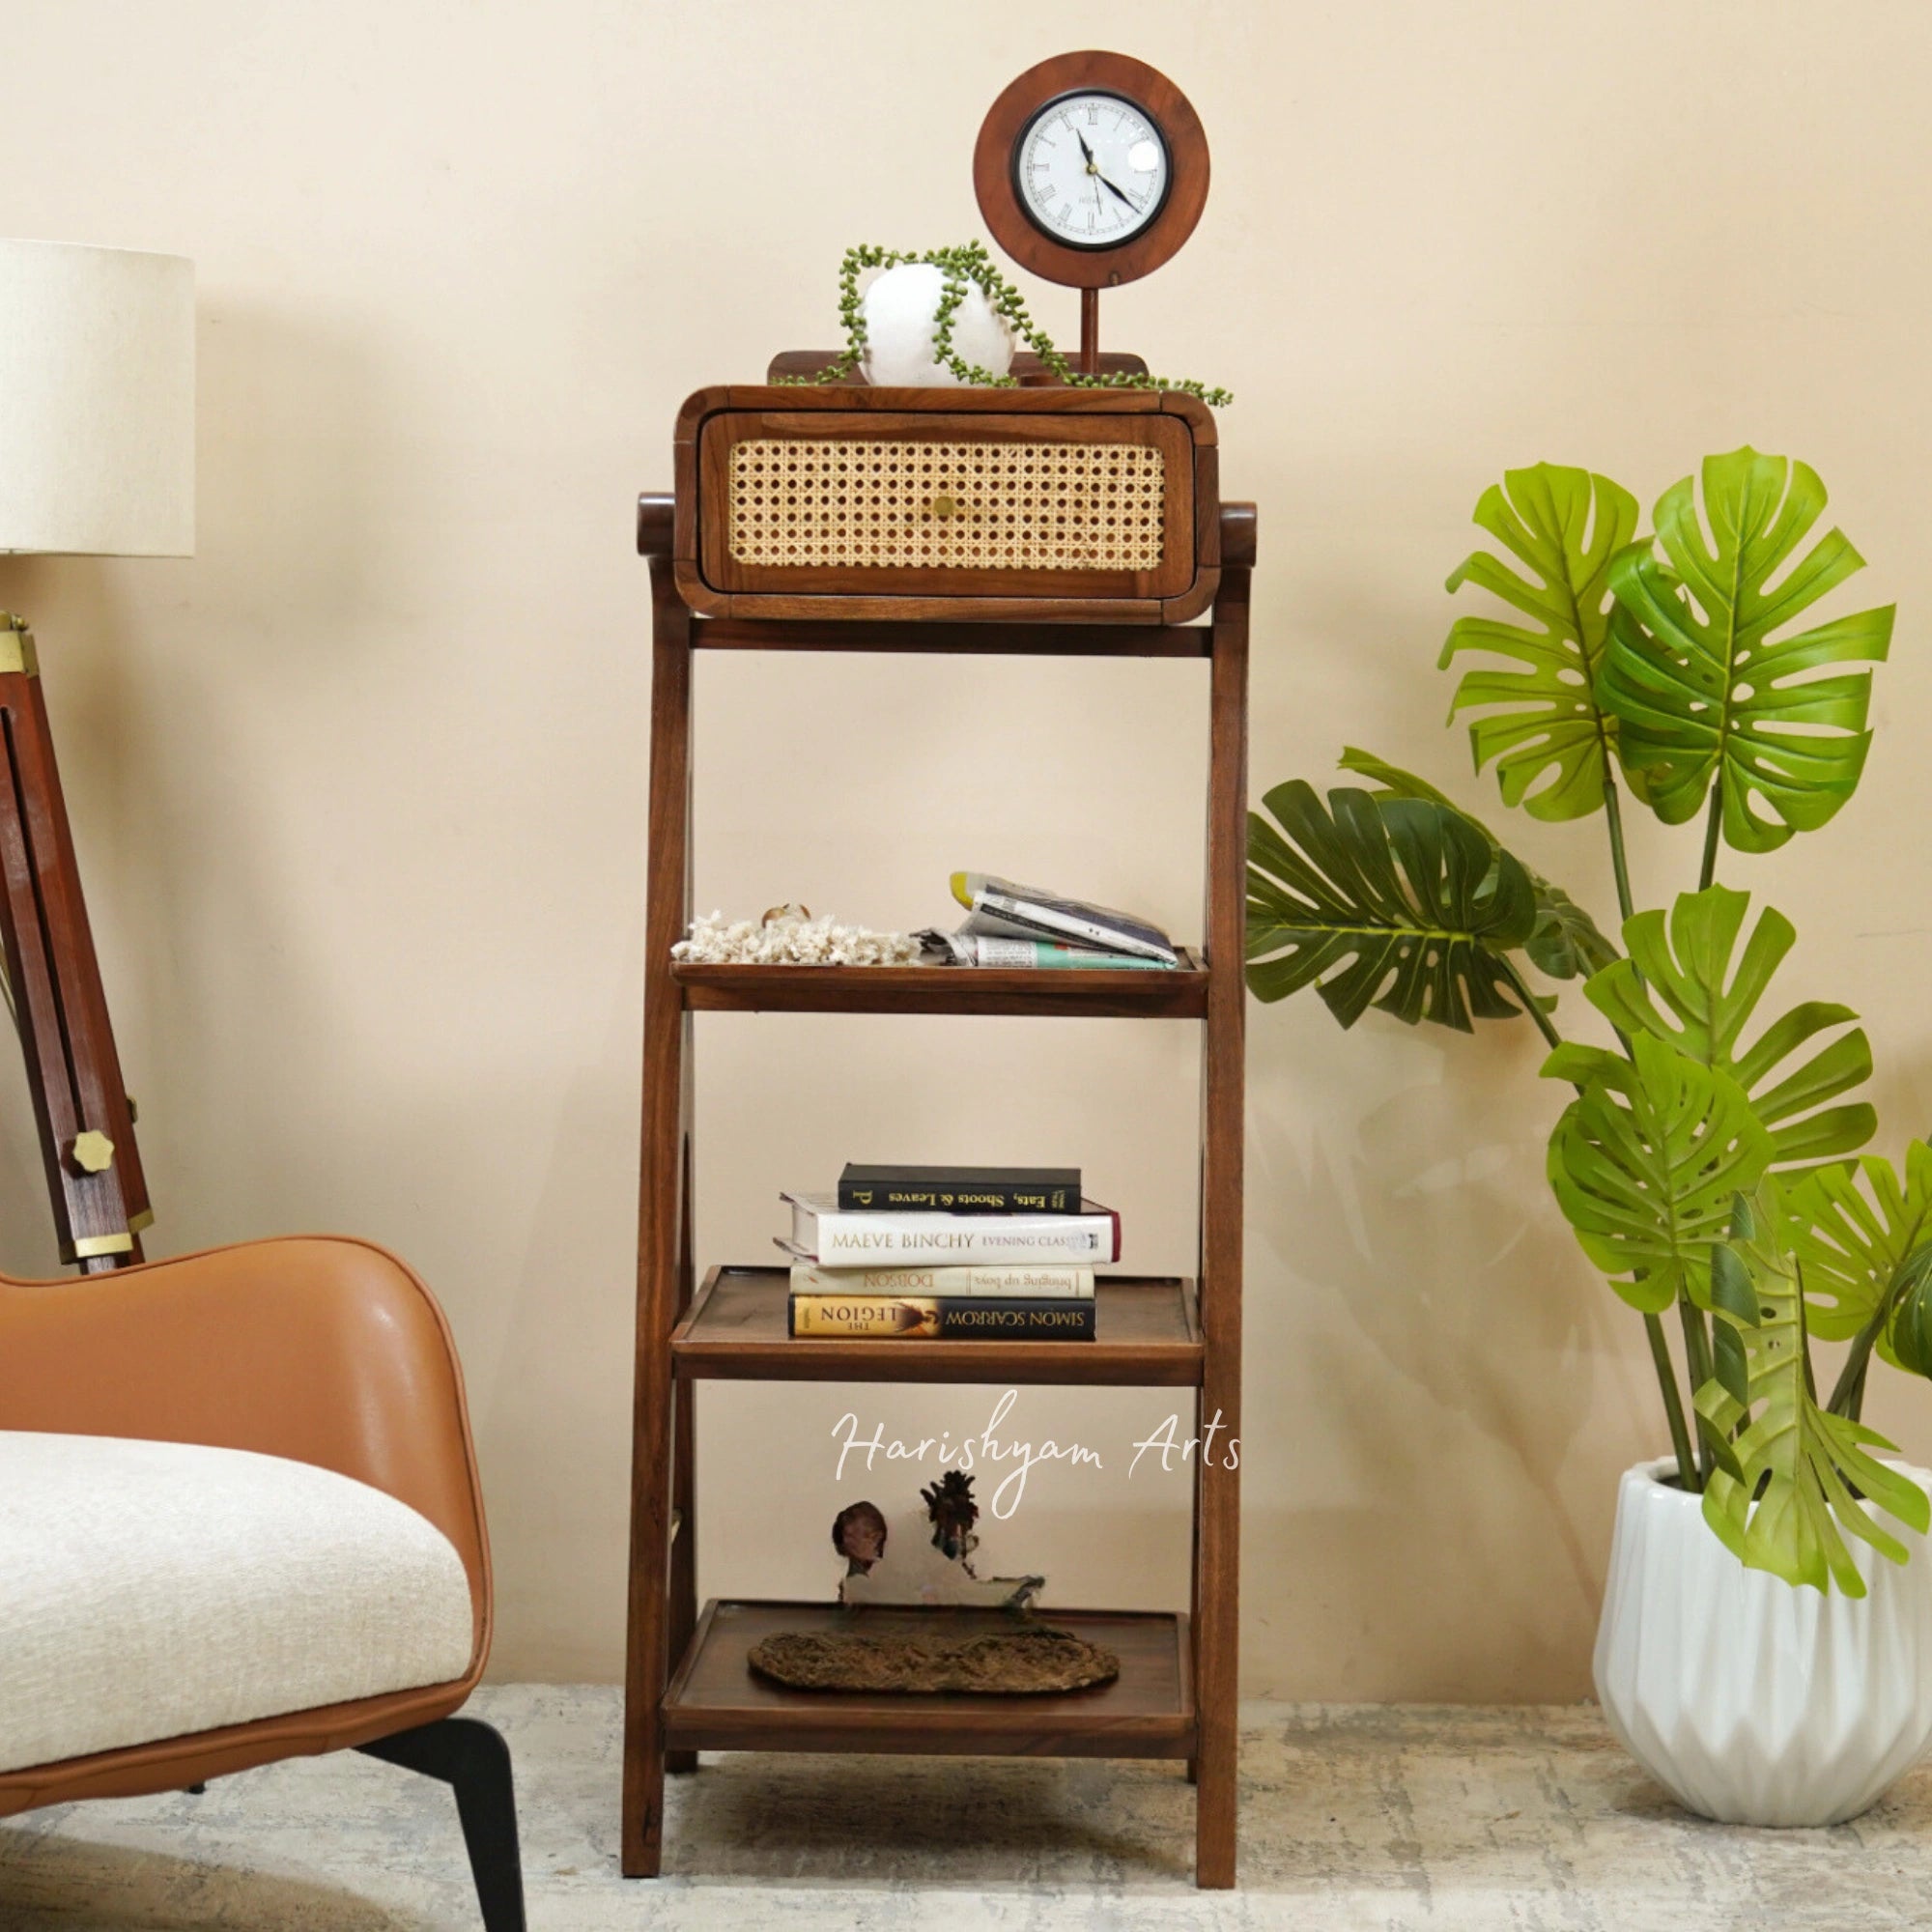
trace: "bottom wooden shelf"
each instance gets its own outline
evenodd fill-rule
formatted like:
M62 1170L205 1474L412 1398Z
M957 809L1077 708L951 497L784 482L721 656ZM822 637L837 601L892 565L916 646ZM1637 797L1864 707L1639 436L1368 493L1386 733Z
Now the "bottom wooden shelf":
M942 1619L950 1632L998 1630L1008 1621L999 1611L867 1607L850 1613L826 1603L710 1601L664 1699L665 1744L670 1749L844 1751L946 1755L1010 1755L1180 1758L1195 1753L1196 1726L1187 1618L1172 1613L1061 1611L1045 1606L1041 1618L1117 1652L1122 1673L1113 1684L1086 1691L1047 1696L881 1695L789 1690L753 1675L746 1661L753 1644L775 1632L859 1629L884 1633L930 1630Z

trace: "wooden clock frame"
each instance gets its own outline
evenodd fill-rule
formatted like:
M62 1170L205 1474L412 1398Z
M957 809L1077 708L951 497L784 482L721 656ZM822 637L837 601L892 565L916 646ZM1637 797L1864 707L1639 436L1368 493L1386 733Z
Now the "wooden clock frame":
M1048 281L1081 289L1082 303L1080 366L1086 374L1097 368L1097 291L1142 278L1169 261L1189 239L1205 207L1210 176L1208 146L1202 122L1183 93L1160 71L1128 56L1090 49L1053 57L1018 75L997 98L981 126L974 156L974 184L981 213L1000 247L1021 267ZM1131 103L1156 125L1168 149L1168 186L1160 209L1143 227L1115 246L1077 247L1055 241L1037 226L1024 207L1013 169L1018 141L1042 109L1064 96L1088 92L1111 94Z

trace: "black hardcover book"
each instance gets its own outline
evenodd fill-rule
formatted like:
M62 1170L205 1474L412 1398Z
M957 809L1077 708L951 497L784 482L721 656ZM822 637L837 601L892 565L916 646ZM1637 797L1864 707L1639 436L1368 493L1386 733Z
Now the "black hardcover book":
M1081 1175L1079 1169L846 1164L838 1182L838 1201L840 1210L912 1210L964 1213L1079 1213L1082 1208Z

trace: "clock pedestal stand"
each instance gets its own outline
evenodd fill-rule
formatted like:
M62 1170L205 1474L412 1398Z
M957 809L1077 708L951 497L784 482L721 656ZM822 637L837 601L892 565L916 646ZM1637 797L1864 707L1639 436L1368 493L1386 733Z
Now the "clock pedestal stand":
M863 387L719 387L695 396L678 418L674 496L639 499L639 550L649 558L653 623L641 1164L622 1843L626 1875L656 1876L663 1854L665 1774L694 1771L701 1749L1153 1758L1183 1764L1195 1786L1196 1883L1223 1889L1236 1883L1238 1482L1225 1450L1240 1434L1247 650L1254 507L1219 501L1213 421L1197 401L1145 390L1043 388L872 390ZM1206 676L1209 763L1202 946L1172 972L702 965L671 959L690 920L694 671L707 650L1128 656L1173 660L1172 677ZM791 1340L782 1267L699 1264L692 1219L694 1049L697 1014L827 1012L1129 1017L1199 1028L1202 1082L1199 1250L1190 1277L1102 1275L1093 1342ZM706 1378L1160 1387L1190 1392L1194 1433L1223 1453L1193 1457L1193 1535L1188 1612L1045 1609L1051 1620L1118 1653L1121 1678L1090 1691L1038 1697L879 1695L785 1690L750 1673L747 1652L773 1630L837 1626L837 1605L696 1599L696 1404ZM855 488L891 536L848 540ZM1143 492L1122 511L1123 476Z

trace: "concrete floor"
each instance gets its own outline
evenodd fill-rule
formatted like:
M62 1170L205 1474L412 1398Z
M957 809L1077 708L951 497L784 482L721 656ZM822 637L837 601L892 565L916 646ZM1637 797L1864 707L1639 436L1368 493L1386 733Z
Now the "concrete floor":
M946 1932L1266 1927L1292 1931L1524 1928L1526 1932L1840 1932L1932 1926L1932 1765L1913 1775L1864 1819L1829 1831L1773 1834L1688 1819L1621 1754L1590 1707L1515 1709L1252 1707L1244 1714L1242 1884L1236 1893L1197 1894L1190 1882L1191 1795L1177 1767L1121 1763L720 1757L671 1786L666 1878L630 1884L616 1875L618 1693L609 1689L511 1686L484 1690L470 1708L506 1732L517 1763L531 1924L535 1931ZM270 1766L216 1784L207 1794L67 1807L0 1822L0 1928L10 1932L150 1932L218 1926L243 1932L417 1932L477 1925L452 1804L441 1787L357 1756Z

